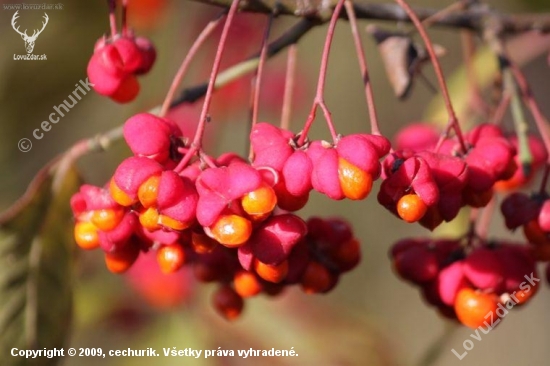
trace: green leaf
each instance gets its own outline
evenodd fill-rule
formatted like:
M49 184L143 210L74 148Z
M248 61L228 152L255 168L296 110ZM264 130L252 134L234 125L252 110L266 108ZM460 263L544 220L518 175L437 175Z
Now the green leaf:
M58 359L43 356L32 359L11 356L12 348L23 350L62 348L70 326L72 303L72 268L73 256L72 221L69 203L70 197L78 188L80 182L76 171L70 167L61 178L58 171L54 190L54 178L49 174L40 174L30 186L25 198L0 218L0 365L54 365Z

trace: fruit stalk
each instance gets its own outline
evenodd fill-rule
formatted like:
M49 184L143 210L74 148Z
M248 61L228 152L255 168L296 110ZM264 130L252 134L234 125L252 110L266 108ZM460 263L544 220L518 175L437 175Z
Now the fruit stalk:
M371 127L371 133L377 135L381 135L378 122L372 87L369 74L364 51L360 34L358 29L356 15L351 1L346 0L345 5L349 20L354 41L362 77L364 83L366 100L368 108Z
M215 19L211 20L206 26L194 42L183 61L174 78L162 106L159 116L163 117L167 114L176 91L179 85L186 74L191 63L200 48L216 28L225 15L225 11Z
M446 139L451 130L453 128L461 147L462 152L466 153L467 149L462 132L459 125L457 117L452 104L441 66L434 50L433 45L421 21L405 0L395 0L405 11L411 19L423 40L435 71L440 87L449 118L447 126L436 148L437 151L442 142Z
M296 43L290 45L288 50L286 71L285 80L285 85L282 108L280 125L281 129L289 130L290 124L293 90L294 86L297 54L297 47Z
M267 56L267 49L270 32L275 14L271 14L268 19L268 20L263 36L260 53L258 65L256 72L253 79L252 94L251 122L250 125L249 132L252 131L253 127L257 124L258 120L258 116L260 95L260 90L263 72L265 63ZM249 160L252 161L254 156L253 152L251 147L249 147Z
M201 112L197 129L189 150L173 171L181 172L187 165L191 158L201 150L202 146L202 140L204 133L208 115L209 108L211 103L213 93L216 80L218 74L230 27L236 12L238 8L239 0L233 0L231 7L228 13L220 39L214 61L203 105Z
M330 112L324 101L324 91L328 66L329 55L337 21L345 0L339 0L333 12L327 33L324 46L321 62L318 82L316 91L316 95L311 109L297 144L299 146L303 145L307 137L307 135L315 118L317 106L322 109L332 137L335 142L337 139L337 135L335 131L334 126Z

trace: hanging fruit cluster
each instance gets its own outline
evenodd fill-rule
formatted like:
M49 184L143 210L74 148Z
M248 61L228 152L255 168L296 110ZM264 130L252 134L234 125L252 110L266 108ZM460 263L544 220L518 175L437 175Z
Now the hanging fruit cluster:
M125 16L121 32L117 31L115 20L111 16L111 35L101 37L94 46L94 52L87 66L88 77L94 89L98 94L106 96L119 103L127 103L135 99L139 93L140 85L136 77L148 73L156 60L156 50L150 40L144 37L136 37L132 31L127 29ZM114 4L109 4L114 12Z
M527 145L531 153L530 171L526 174L519 158L517 136L505 134L499 125L485 123L476 126L462 137L440 139L441 133L434 127L423 124L411 124L400 131L396 139L396 150L383 161L385 177L378 195L379 202L406 222L418 222L431 231L443 222L453 220L464 205L478 210L493 202L496 191L504 192L527 185L548 157L541 141L535 136L529 136ZM513 229L523 226L526 239L532 246L502 241L490 241L477 237L474 230L464 237L457 239L402 239L391 248L391 257L396 271L404 279L420 287L424 299L446 317L458 320L468 327L492 326L488 315L496 315L499 307L514 299L514 305L524 304L537 293L539 279L535 262L550 260L547 247L549 240L543 228L549 228L542 210L546 199L537 194L532 197L522 193L512 193L502 202L502 210L508 228Z
M141 252L156 250L158 264L163 272L171 273L186 265L193 265L197 279L207 282L216 281L222 285L215 297L215 305L228 318L236 317L242 307L242 299L263 292L270 294L278 293L287 285L300 284L306 293L324 293L333 288L341 273L351 270L360 260L360 245L345 220L312 218L306 222L291 212L304 207L313 188L341 199L347 196L357 199L366 197L380 171L379 158L390 150L386 138L366 134L352 135L342 138L337 146L314 141L306 151L294 148L296 136L289 132L264 123L258 124L252 132L251 139L256 157L251 165L234 153L226 153L215 159L203 156L181 166L188 149L175 122L147 113L141 113L130 118L124 125L124 137L134 156L122 161L106 187L85 185L70 199L76 221L75 240L82 249L102 248L107 268L114 273L123 273L133 264ZM323 185L316 174L322 175Z
M383 163L385 176L378 198L379 203L407 222L417 222L432 231L444 221L448 222L454 219L462 207L467 206L478 208L486 206L491 200L495 189L522 185L528 183L530 177L524 176L517 160L518 153L513 143L514 136L505 136L501 127L493 124L480 124L460 138L440 139L440 134L434 129L414 124L403 129L399 134L399 148L386 158ZM542 166L547 157L545 151L540 151L541 142L532 135L530 149L540 148L531 164L532 174ZM418 130L424 130L421 143L416 138Z
M535 258L529 247L520 243L472 241L472 238L452 239L418 239L402 239L391 248L391 255L395 269L401 277L419 287L423 297L428 304L435 307L444 317L458 320L466 326L477 328L484 325L490 328L495 324L498 307L511 302L513 306L525 304L538 292L540 279L537 272Z

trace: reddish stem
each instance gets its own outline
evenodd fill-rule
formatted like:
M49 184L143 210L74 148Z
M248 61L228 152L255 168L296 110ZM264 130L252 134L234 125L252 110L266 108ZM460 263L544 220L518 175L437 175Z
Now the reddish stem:
M351 1L345 1L345 5L353 36L358 59L361 72L365 88L365 93L371 127L371 133L377 135L381 135L378 122L372 87L370 80L365 54L361 38L357 24L356 15Z
M267 49L269 36L272 25L273 19L273 15L270 15L263 37L260 55L258 65L255 76L254 95L253 101L252 120L252 127L257 123L258 119L258 115L260 95L260 91L261 81L263 74L264 67L267 56Z
M485 241L487 237L492 216L493 216L494 210L496 206L496 197L494 194L493 196L487 205L482 210L477 221L476 230L478 237Z
M486 116L490 110L483 98L477 83L477 77L473 61L476 47L473 35L470 30L461 30L460 32L462 47L462 52L466 71L467 83L467 91L470 95L469 99L470 109L479 111L482 115Z
M211 168L216 168L217 166L217 165L212 157L208 155L201 151L199 152L199 156L202 162L203 162Z
M448 125L437 146L439 147L448 136L451 129L454 129L458 140L462 150L465 154L467 152L467 148L458 121L457 117L452 104L446 83L441 66L433 48L433 44L430 39L424 27L418 17L405 0L395 0L406 12L417 29L426 47L433 65L436 76L438 80L444 101L449 117Z
M248 133L250 137L252 130L255 123L253 122L254 116L254 112L255 96L257 72L258 68L256 68L255 74L251 77L250 84L249 104L248 123ZM247 140L247 146L246 148L249 152L249 160L252 161L254 157L253 154L252 147L248 138Z
M499 125L502 121L505 115L509 105L510 105L511 97L508 93L504 93L491 119L491 123Z
M109 13L109 17L111 33L111 37L113 37L117 34L116 15L116 0L108 0Z
M128 32L127 21L127 12L128 0L122 0L122 35L126 36Z
M550 170L550 142L549 123L542 113L539 106L532 93L528 83L522 71L508 59L512 72L521 91L524 102L529 109L534 119L544 144L548 156L545 169L540 187L540 193L542 194L546 191L546 187Z
M536 124L537 128L542 139L547 153L546 169L541 184L540 192L544 194L548 176L548 171L550 164L550 138L549 123L542 113L537 102L534 97L525 76L519 67L513 63L507 51L504 43L501 37L497 34L493 32L486 32L485 37L495 53L498 57L502 69L509 68L514 79L521 93L524 103L530 111Z
M509 60L511 69L518 85L519 86L525 103L529 109L534 119L544 144L548 155L547 164L550 164L550 140L549 123L541 112L540 108L531 91L527 81L524 75L520 69L508 59Z
M451 15L456 12L466 10L464 9L468 7L468 3L472 0L461 0L463 1L458 1L450 5L445 8L438 11L432 15L426 18L422 21L423 27L427 28L440 21L446 17Z
M174 171L179 173L185 168L193 156L197 154L202 149L202 139L204 134L208 113L212 98L214 87L219 70L226 43L228 33L235 14L238 8L239 0L233 0L227 16L218 46L207 89L197 129L189 150L179 163Z
M476 232L476 223L478 219L480 213L480 209L478 208L473 208L470 210L469 219L468 230L465 236L466 240L466 244L465 242L466 247L472 247L474 243L474 241L477 235Z
M272 13L268 18L268 22L263 36L260 55L256 72L253 79L252 98L252 108L251 115L250 132L258 122L258 116L260 96L260 90L264 67L267 56L267 49L269 36L274 16ZM254 157L254 155L251 145L249 151L249 160L252 161Z
M333 12L330 22L325 41L321 62L318 83L315 98L312 107L298 141L297 144L299 146L303 145L307 137L307 135L315 118L317 106L320 106L324 112L325 118L334 141L336 141L337 137L331 115L324 101L324 91L331 45L334 34L337 21L345 0L339 0Z
M338 141L337 140L337 135L332 119L331 114L328 108L324 102L325 101L323 101L318 104L322 111L327 122L329 130L334 142Z
M292 100L295 78L295 74L297 54L297 44L293 44L289 46L287 57L287 62L285 80L285 86L283 99L283 103L281 115L280 128L287 130L290 128L290 123L292 104Z
M539 192L543 196L546 191L546 187L550 173L550 164L546 163L544 173L542 178Z
M170 106L178 87L186 74L191 63L201 47L218 25L225 14L223 14L211 21L210 21L202 31L189 50L173 80L164 101L159 115L162 117L168 113Z

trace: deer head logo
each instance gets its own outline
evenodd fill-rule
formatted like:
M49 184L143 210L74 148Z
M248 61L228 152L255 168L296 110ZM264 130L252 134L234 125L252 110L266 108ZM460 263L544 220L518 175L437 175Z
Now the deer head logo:
M37 38L47 25L49 19L47 14L45 13L44 17L45 21L42 24L42 29L38 30L34 30L32 36L28 36L26 32L27 30L23 32L19 31L19 26L16 27L16 20L19 16L18 15L18 11L16 11L12 18L11 24L14 30L21 35L25 43L25 47L28 54L32 53Z

